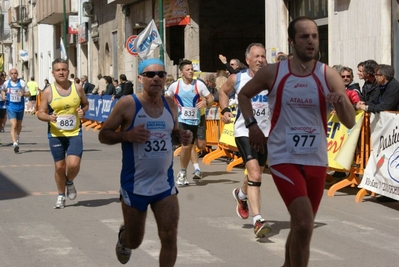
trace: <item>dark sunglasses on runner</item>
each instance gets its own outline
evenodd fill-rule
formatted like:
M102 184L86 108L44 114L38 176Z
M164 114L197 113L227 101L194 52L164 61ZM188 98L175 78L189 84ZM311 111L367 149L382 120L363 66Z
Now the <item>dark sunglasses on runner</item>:
M144 72L140 75L150 78L154 78L156 75L160 77L161 78L165 77L167 74L167 72L163 71L146 71L148 72Z

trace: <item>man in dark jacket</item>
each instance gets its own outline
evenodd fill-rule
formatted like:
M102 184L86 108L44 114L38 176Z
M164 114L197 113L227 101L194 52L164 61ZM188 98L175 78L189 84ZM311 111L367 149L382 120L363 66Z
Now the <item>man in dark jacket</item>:
M124 95L128 95L133 94L133 86L132 82L127 80L127 78L125 74L122 74L119 76L120 80L121 91L113 97L117 99Z
M358 109L361 109L367 112L378 113L382 111L399 111L399 83L394 77L394 68L389 65L381 64L376 67L375 72L375 76L376 80L379 85L378 94L375 94L371 101L366 102L360 101L357 106Z
M92 94L93 88L94 90L94 85L89 82L88 81L88 77L86 75L82 75L81 78L82 86L84 90L85 94Z
M365 81L361 91L360 99L367 104L370 101L375 98L375 96L379 94L378 92L378 88L379 86L377 82L374 73L375 75L375 69L378 65L377 61L371 60L367 60L363 62L363 74Z

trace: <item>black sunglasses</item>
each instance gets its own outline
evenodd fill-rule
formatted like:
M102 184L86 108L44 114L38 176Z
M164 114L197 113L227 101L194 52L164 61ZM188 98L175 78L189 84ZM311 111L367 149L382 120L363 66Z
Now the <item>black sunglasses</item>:
M156 75L160 77L161 78L165 77L167 74L167 72L163 71L146 71L148 72L144 72L140 75L150 78L154 78Z

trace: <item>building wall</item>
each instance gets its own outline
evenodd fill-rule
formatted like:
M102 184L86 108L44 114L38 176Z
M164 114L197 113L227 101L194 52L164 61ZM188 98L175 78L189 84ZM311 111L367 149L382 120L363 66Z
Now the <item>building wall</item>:
M38 67L37 71L36 80L39 84L39 87L42 88L44 87L44 79L48 78L50 83L55 82L51 72L51 64L54 59L54 46L53 42L45 41L44 40L55 40L55 30L53 25L43 24L39 24L37 28L38 28L37 40L38 44L36 48L37 54L37 61Z
M356 73L357 64L362 61L369 59L373 59L380 63L393 65L397 70L396 77L399 77L398 47L399 39L398 35L399 31L398 20L398 0L328 0L328 42L329 52L328 50L329 66L339 64L351 67ZM277 50L288 51L287 35L287 31L289 20L288 6L290 1L278 0L268 0L266 3L266 48L269 50L275 46ZM267 60L271 59L269 52Z
M391 27L391 0L343 0L339 1L329 1L329 65L341 64L356 69L359 62L369 59L374 59L379 63L392 64L391 37L392 28Z
M276 53L279 52L289 53L288 40L287 28L290 20L287 7L283 0L273 0L271 1L265 1L265 46L267 54L266 58L269 63L274 62Z

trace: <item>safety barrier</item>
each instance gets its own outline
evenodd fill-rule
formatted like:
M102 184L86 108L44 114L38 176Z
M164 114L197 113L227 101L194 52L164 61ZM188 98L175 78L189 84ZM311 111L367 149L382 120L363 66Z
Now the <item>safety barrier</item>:
M354 158L354 161L349 171L349 175L345 178L337 183L333 184L329 189L327 195L330 196L334 196L337 191L347 187L356 187L360 184L360 180L359 175L363 175L368 160L370 156L371 149L370 128L370 116L368 113L364 113L363 121L359 137L358 144L356 147ZM366 194L374 195L374 193L370 193L363 189L360 189L355 198L355 202L362 202L362 200ZM334 168L329 168L329 170L342 171Z
M231 161L226 168L227 171L231 171L234 167L243 163L243 159L239 154L238 148L236 146L234 136L234 123L225 124L220 120L218 120L219 128L219 136L215 137L213 133L206 134L213 137L212 141L214 145L216 144L217 148L213 151L203 157L202 163L209 165L213 160L223 157L228 157ZM208 122L212 124L212 121ZM217 139L217 145L216 143Z

